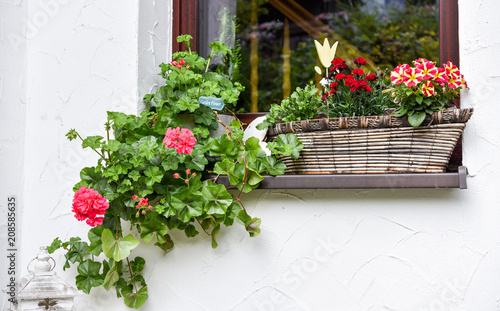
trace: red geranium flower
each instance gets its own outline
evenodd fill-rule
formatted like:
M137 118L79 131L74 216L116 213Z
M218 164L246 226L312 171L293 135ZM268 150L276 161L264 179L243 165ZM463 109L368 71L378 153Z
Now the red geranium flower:
M98 215L104 215L109 206L106 198L102 197L97 191L93 189L89 189L85 186L81 186L77 191L74 196L73 201L72 210L75 214L75 218L80 221L86 220L87 224L93 227L102 224L103 217L98 217Z

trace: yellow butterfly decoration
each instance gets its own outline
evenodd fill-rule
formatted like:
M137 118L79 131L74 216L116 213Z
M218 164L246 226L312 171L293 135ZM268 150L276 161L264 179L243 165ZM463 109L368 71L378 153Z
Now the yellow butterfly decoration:
M327 38L326 37L322 46L317 40L314 41L317 51L319 59L322 65L326 68L326 72L328 73L328 69L331 65L331 63L335 57L335 53L337 48L338 42L339 41L335 42L330 48L329 42ZM319 67L315 70L318 71Z

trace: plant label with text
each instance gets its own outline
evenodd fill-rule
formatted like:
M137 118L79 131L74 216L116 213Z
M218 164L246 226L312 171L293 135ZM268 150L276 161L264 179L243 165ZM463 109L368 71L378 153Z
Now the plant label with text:
M206 106L210 107L211 109L220 111L224 108L224 104L223 99L210 96L209 97L205 96L201 96L199 99L199 103Z

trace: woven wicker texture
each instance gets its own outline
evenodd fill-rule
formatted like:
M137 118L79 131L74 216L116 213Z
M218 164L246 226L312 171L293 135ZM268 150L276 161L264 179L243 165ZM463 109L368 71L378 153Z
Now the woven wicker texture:
M279 123L268 128L268 136L272 136L280 134L291 133L298 133L322 131L330 131L342 129L380 128L410 127L406 116L401 118L388 115L382 116L370 116L352 117L334 118L314 119L299 121L284 123ZM451 109L434 113L430 116L427 116L421 126L429 126L434 124L467 123L473 112L473 108L465 109Z
M304 146L299 159L293 159L287 156L280 158L287 166L286 174L312 174L397 173L435 173L444 172L456 143L472 113L473 109L455 109L443 112L436 113L426 121L435 125L423 126L416 128L406 126L400 127L395 125L405 124L406 120L389 116L377 117L342 118L319 120L309 120L301 122L294 122L273 127L275 129L292 129ZM335 130L316 130L318 124L322 126L333 127ZM269 135L272 129L268 129L268 141L276 140L276 135ZM361 125L353 129L338 129L353 126L353 124Z

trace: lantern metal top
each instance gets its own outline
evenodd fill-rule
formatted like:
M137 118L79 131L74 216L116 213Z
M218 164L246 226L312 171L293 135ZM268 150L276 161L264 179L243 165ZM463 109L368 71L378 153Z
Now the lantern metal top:
M47 247L42 246L39 253L28 265L29 276L21 280L19 286L19 291L17 297L20 300L25 300L45 298L72 298L81 294L74 288L58 277L53 269L55 268L55 260L47 253ZM36 261L34 269L29 269L34 261ZM53 265L50 262L52 259Z

